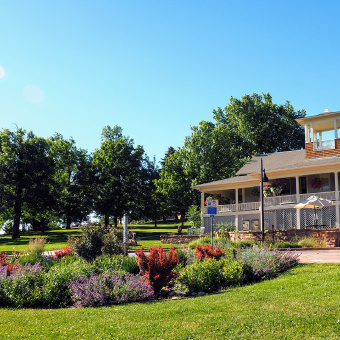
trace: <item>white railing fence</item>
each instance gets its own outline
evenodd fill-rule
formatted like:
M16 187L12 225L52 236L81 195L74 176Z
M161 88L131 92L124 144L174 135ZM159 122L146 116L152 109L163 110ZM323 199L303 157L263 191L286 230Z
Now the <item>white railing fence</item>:
M305 200L309 197L313 195L324 198L330 200L336 200L336 194L334 190L329 192L310 193L304 194L300 194L297 198L297 195L289 195L269 197L264 197L264 206L272 206L292 204L296 204ZM259 210L260 206L260 202L251 202L247 203L238 203L238 211L246 211ZM236 204L230 204L226 205L219 205L217 208L217 213L233 212L237 211L236 208ZM207 213L207 209L208 208L204 207L203 212L205 214Z

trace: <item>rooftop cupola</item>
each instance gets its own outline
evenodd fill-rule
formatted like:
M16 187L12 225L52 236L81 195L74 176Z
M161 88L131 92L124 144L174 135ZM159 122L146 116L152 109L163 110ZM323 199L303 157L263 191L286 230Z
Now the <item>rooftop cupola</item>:
M338 137L338 130L340 127L340 111L330 112L327 108L323 113L309 117L301 118L296 120L305 130L305 141L306 157L307 159L312 158L328 157L340 155L340 140ZM323 139L323 133L327 133L327 139Z

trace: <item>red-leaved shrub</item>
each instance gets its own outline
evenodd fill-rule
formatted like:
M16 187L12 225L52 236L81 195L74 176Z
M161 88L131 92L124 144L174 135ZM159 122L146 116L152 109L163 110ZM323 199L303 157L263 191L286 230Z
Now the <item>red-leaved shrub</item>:
M178 255L172 247L167 254L161 246L155 247L149 248L149 255L144 254L142 246L140 251L136 252L137 258L137 262L140 269L142 275L146 278L148 283L153 287L155 294L159 293L163 287L167 285L170 282L174 275L173 271L174 267L178 264Z
M220 245L217 245L215 249L210 245L201 245L197 244L195 248L195 257L200 261L201 261L205 258L215 258L217 261L224 253L224 251L220 249Z
M53 256L53 258L57 259L70 254L72 253L72 251L68 246L64 248L56 251L55 252Z
M8 258L7 257L7 253L1 253L0 251L0 266L5 266L9 264L10 262Z

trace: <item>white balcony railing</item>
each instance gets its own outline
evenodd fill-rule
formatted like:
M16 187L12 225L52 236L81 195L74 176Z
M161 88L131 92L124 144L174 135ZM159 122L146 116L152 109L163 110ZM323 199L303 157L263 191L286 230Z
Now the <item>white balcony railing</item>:
M335 191L328 192L310 193L304 194L300 194L298 199L296 195L289 195L269 197L264 197L264 206L280 206L290 204L296 204L307 199L309 197L313 195L317 195L319 197L325 198L329 200L335 200L336 198ZM260 202L251 202L247 203L238 203L238 211L244 211L259 210L260 206ZM230 204L226 205L219 205L217 208L217 213L233 212L237 211L236 208L236 204ZM207 209L208 208L204 207L203 213L207 214Z
M329 140L317 141L313 143L313 147L314 151L321 151L326 150L335 149L335 140L333 139L331 140Z

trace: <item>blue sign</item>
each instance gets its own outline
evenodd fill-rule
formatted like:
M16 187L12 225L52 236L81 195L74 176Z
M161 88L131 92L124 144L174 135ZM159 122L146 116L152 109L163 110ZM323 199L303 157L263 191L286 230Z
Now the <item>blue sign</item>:
M207 209L207 213L210 215L216 215L217 213L217 207L208 207Z

